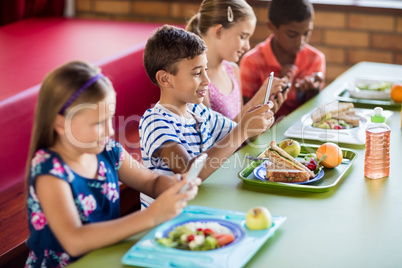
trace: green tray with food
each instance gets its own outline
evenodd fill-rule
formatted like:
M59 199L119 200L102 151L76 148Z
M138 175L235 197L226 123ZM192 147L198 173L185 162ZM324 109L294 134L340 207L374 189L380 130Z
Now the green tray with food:
M387 79L380 77L359 77L344 84L341 89L336 92L335 96L338 100L346 102L350 102L375 105L379 106L400 107L402 102L396 102L391 98L393 98L391 93L395 85L401 83L401 79Z
M343 148L333 143L329 142L320 145L304 144L300 144L296 141L287 138L278 145L273 140L269 146L256 157L250 156L245 157L253 160L249 164L238 173L238 177L246 184L263 187L276 188L312 192L324 192L328 191L339 183L347 171L352 165L358 155L355 151Z

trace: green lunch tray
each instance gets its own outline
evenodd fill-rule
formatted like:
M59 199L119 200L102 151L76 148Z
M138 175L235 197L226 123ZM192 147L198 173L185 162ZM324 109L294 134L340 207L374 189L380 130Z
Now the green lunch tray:
M394 102L393 100L389 99L382 100L368 99L360 98L356 98L350 95L349 91L345 88L342 88L339 90L334 94L335 98L339 100L339 101L356 103L365 104L384 107L394 107L396 108L401 107L401 103Z
M328 191L333 187L337 185L342 178L346 172L352 165L358 155L358 153L349 149L341 148L343 155L343 160L340 165L335 168L331 169L327 168L323 168L324 172L323 178L317 181L307 184L284 183L278 182L273 182L260 180L255 177L253 173L254 169L264 162L260 160L254 160L238 173L238 177L246 184L263 187L267 187L285 189L301 191L316 192L324 192ZM298 160L301 159L306 155L310 153L315 153L319 146L306 144L301 144L301 150L300 154L297 158ZM266 150L259 154L260 157Z

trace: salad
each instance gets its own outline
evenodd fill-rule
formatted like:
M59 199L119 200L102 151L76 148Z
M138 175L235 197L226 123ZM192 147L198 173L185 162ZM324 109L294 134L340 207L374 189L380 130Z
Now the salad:
M216 222L191 222L178 226L174 229L168 233L168 236L163 238L157 239L159 243L165 246L179 249L197 251L213 250L229 244L233 242L235 238L232 232L226 227Z
M312 171L317 175L323 168L322 164L320 163L326 159L326 158L325 154L319 161L317 158L316 154L307 154L300 162Z
M315 127L325 129L349 129L355 127L341 119L337 119L333 118L332 117L330 113L329 113L325 115L325 117L319 122L313 123L312 126Z
M392 83L388 81L383 81L360 79L355 82L355 86L361 90L376 91L383 91L390 90L392 86Z

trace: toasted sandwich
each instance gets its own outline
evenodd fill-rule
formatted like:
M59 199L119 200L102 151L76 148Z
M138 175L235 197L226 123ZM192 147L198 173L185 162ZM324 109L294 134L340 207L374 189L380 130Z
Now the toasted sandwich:
M314 124L315 123L319 122L323 119L330 113L331 117L335 115L336 116L341 114L345 114L349 113L354 106L353 103L346 103L332 102L324 105L320 105L311 115ZM355 116L350 114L349 114L351 116Z
M282 182L304 182L316 176L313 171L310 170L279 147L277 145L275 141L270 142L270 146L264 154L269 158L270 162L266 162L266 168L267 172L266 177L269 181Z

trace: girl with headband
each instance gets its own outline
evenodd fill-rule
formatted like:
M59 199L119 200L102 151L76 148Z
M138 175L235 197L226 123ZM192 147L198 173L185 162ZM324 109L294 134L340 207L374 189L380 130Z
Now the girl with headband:
M27 242L30 251L25 267L64 267L89 251L110 245L157 225L178 215L186 205L188 200L193 199L197 193L200 179L195 180L190 189L180 194L180 190L187 182L178 175L171 177L153 173L135 160L123 149L122 145L110 138L114 133L111 122L115 109L116 101L115 92L111 83L97 68L88 63L76 61L65 64L49 73L43 81L39 94L32 134L26 173L27 187L27 206L30 235ZM156 201L144 211L138 211L120 218L119 191L119 180L128 186L152 196L156 197Z
M208 75L211 81L209 85L209 91L204 98L203 103L207 106L233 120L238 122L244 112L250 108L258 105L263 104L269 77L250 101L243 105L239 68L236 62L238 62L244 53L250 49L250 38L254 32L256 24L256 17L250 5L245 0L204 0L201 5L197 14L193 16L187 24L186 29L200 36L207 45ZM279 78L275 78L272 87L271 96L270 100L274 103L274 112L278 109L286 97L287 92L280 94L281 88L285 84Z

